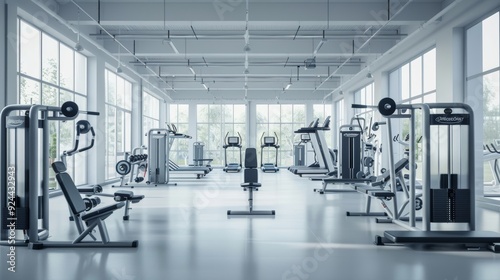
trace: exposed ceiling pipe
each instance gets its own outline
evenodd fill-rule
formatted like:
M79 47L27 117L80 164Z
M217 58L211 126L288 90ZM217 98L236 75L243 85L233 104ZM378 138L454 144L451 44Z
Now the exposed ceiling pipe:
M456 0L450 4L443 9L422 25L418 29L387 51L381 56L373 61L370 65L370 67L380 61L400 46L400 45L414 37L420 32L435 22L456 6L456 5L464 0ZM342 91L342 87L344 86L360 75L363 75L362 71L350 78L350 79L343 83L337 88L332 91L324 97L324 100L333 94L338 91ZM396 16L394 15L391 20Z
M247 91L277 91L281 92L285 89L283 88L274 88L276 87L268 88L249 88L245 89L244 87L238 87L216 88L212 88L214 87L209 88L207 87L209 91L213 92L214 91L238 91L242 90ZM207 91L207 89L198 87L194 88L195 87L191 88L182 88L176 89L180 92L189 91ZM310 88L299 88L291 87L286 91L299 91L303 92L308 90ZM321 91L327 91L332 90L331 88L326 88Z
M334 71L311 93L314 93L319 89L334 75L352 58L353 58L355 54L365 47L377 34L391 22L394 18L406 8L409 4L413 2L413 0L410 0L404 4L394 15L391 19L384 24L366 40L355 52L353 49L353 53ZM325 95L324 99L328 97L326 96Z
M249 64L248 53L250 51L249 34L248 26L249 20L249 7L248 0L246 0L246 17L245 21L246 21L245 29L245 33L244 37L245 41L244 49L243 49L245 53L245 68L244 73L245 75L250 73L248 68Z
M300 25L299 25L296 31L294 37L293 35L293 39L294 41L297 37L299 31L301 27Z
M256 61L248 62L248 65L244 62L236 62L216 61L212 60L209 62L202 62L192 63L188 62L188 67L193 74L196 74L192 68L194 66L202 66L206 67L211 66L232 66L236 67L245 66L245 67L252 66L268 66L291 67L303 66L303 61L286 62L268 61L270 62L262 61ZM174 60L149 60L145 62L132 61L128 62L137 66L145 64L149 66L153 65L176 66L186 66L185 62L182 62ZM317 66L339 66L343 63L343 66L359 66L363 64L363 61L353 61L346 63L335 61L323 61L319 62L315 62Z
M306 40L315 39L323 39L327 40L342 39L352 39L353 37L360 38L369 38L373 34L351 33L328 34L322 35L313 34L307 35L283 35L261 34L256 34L252 33L252 39L270 40L281 39L302 39ZM201 39L245 39L245 33L241 34L215 35L199 35L198 33L196 38L193 34L184 34L170 35L170 39L194 39L192 40ZM127 34L112 34L113 38L127 39L156 40L164 40L168 38L168 36L164 34L144 34L131 33ZM394 33L390 33L378 34L377 39L385 39L396 40L408 36L408 34L398 33ZM114 39L106 34L93 33L88 35L94 37L100 39Z

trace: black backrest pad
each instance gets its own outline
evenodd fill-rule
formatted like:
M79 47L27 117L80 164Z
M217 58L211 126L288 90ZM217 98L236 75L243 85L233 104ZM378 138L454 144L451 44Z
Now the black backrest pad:
M258 183L258 170L254 168L252 169L244 169L244 183Z
M257 168L257 156L256 149L254 148L247 148L245 154L245 168Z
M73 214L78 214L85 211L86 208L83 200L71 177L67 173L63 172L63 173L56 174L56 179L70 207ZM53 166L54 168L54 163Z
M65 172L67 169L65 165L62 161L57 161L52 163L52 167L54 171L57 175L57 173Z

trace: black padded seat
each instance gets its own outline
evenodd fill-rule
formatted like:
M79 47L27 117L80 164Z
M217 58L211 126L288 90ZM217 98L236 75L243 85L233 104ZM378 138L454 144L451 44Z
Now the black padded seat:
M248 183L243 183L242 182L241 187L261 187L261 183L250 182Z
M396 195L392 192L388 191L383 191L383 190L381 191L368 191L368 194L374 197L381 198L386 198L393 197Z
M121 190L114 193L114 197L115 201L125 201L129 200L133 203L137 203L141 201L145 196L143 195L136 195L131 191Z
M114 211L123 207L125 204L124 202L121 202L109 205L108 205L94 209L85 213L85 214L81 216L82 220L86 221L103 215L109 214Z
M133 203L137 203L141 201L143 199L144 199L145 196L143 195L135 195L131 197L130 200Z

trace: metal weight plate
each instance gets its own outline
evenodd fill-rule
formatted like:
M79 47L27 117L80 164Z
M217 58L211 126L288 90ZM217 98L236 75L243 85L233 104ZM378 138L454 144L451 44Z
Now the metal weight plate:
M81 134L85 134L89 132L91 127L90 123L86 120L79 120L76 125L77 129L79 130Z
M131 169L131 165L128 161L124 160L120 160L116 165L116 171L119 175L124 176L130 173Z
M371 157L365 157L364 160L364 166L369 167L373 167L374 161L375 160Z
M381 99L378 105L378 109L381 114L385 116L389 116L393 114L396 110L396 104L394 100L391 98L388 97Z
M69 117L75 117L79 112L79 108L77 104L71 101L67 101L66 103L65 101L61 107L61 111L64 116Z
M416 198L415 203L415 210L417 210L417 211L422 209L423 205L423 202L421 198Z

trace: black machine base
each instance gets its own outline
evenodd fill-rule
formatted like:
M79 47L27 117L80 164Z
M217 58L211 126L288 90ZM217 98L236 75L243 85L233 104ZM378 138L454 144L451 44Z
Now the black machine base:
M274 216L275 214L275 210L260 210L242 211L228 210L227 213L227 215L270 215Z
M385 231L383 236L376 236L375 245L398 244L441 244L472 245L480 247L486 247L496 253L500 252L500 233L488 231Z

